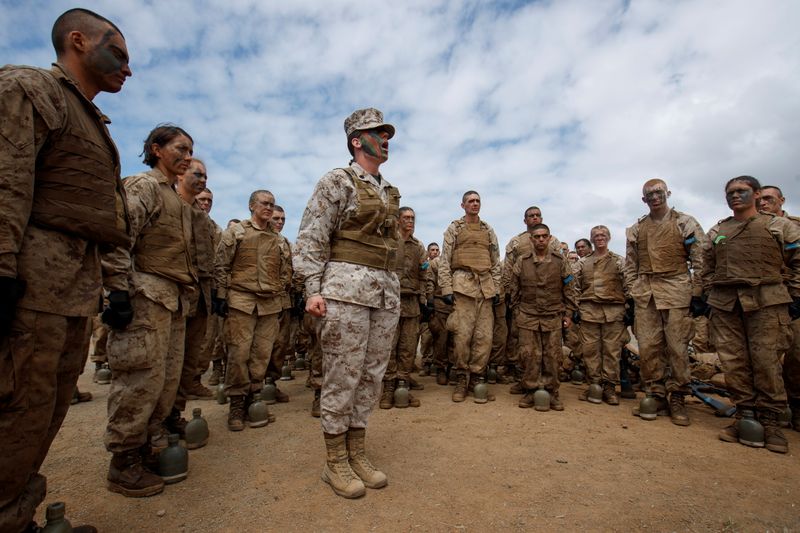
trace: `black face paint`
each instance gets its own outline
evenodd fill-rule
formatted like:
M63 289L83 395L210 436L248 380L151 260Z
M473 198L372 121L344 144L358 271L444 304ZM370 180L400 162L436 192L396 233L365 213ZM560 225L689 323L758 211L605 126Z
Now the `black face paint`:
M751 205L753 202L753 197L754 191L748 187L741 187L743 188L729 189L726 193L726 200L729 207L732 208L736 205Z
M110 43L111 38L115 36L116 32L109 30L103 37L89 55L89 60L94 67L103 74L110 74L121 71L126 60L119 57L123 53L120 51L115 51Z

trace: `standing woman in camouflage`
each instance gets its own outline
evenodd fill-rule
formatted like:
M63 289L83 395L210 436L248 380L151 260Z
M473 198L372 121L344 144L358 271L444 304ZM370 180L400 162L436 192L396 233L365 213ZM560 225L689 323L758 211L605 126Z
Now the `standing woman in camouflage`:
M367 421L380 395L382 378L386 369L400 309L400 283L394 271L398 242L399 191L380 176L379 168L388 158L388 142L395 132L393 125L384 123L382 113L374 108L356 110L344 122L348 148L353 158L349 166L332 170L320 179L305 209L294 251L294 269L305 280L306 312L321 319L320 340L323 357L323 380L321 396L321 418L328 458L321 477L340 497L355 498L364 495L365 487L380 488L388 484L386 475L375 468L365 456L364 447Z

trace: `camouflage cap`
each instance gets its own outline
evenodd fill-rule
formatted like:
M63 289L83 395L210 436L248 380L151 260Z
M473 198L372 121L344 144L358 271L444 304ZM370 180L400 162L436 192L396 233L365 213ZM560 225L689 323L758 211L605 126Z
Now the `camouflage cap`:
M344 122L344 128L348 138L354 131L358 131L378 128L382 128L389 134L389 138L393 137L395 133L395 129L393 125L389 124L383 122L383 116L382 112L374 108L367 108L354 111Z

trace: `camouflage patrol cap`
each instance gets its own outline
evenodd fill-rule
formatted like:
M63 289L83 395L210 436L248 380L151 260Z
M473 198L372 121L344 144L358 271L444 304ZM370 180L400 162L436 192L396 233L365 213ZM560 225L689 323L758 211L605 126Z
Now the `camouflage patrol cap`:
M384 129L389 134L389 138L393 137L395 133L395 129L393 125L389 124L383 122L383 116L382 112L374 108L367 108L354 111L344 122L344 128L348 139L353 132L378 128Z

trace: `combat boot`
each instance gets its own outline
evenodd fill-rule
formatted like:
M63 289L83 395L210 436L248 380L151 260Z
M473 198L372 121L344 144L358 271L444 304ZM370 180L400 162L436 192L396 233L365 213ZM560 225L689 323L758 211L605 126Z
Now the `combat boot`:
M441 386L446 386L448 383L447 373L445 369L443 368L438 368L436 376L436 383Z
M421 403L419 399L415 397L409 392L408 397L408 406L411 407L420 407Z
M379 404L380 409L390 409L394 406L394 402L395 380L383 380L383 389Z
M669 398L669 410L672 424L682 426L686 426L690 425L690 420L684 402L684 393L672 392Z
M282 391L276 386L275 395L275 400L279 403L288 403L289 401L289 395Z
M466 399L468 383L467 382L467 375L463 374L457 374L457 382L452 397L452 402L462 402Z
M534 391L529 391L518 401L518 407L523 408L530 408L534 406Z
M781 453L788 453L788 442L778 424L777 413L770 411L760 411L758 415L759 420L764 427L764 437L765 447L772 452Z
M244 419L245 417L245 397L242 395L237 395L235 396L230 396L230 405L227 426L230 431L242 431L245 427Z
M555 392L551 392L550 399L550 408L555 411L563 411L564 409L563 403L560 400L558 391L553 391Z
M376 489L386 486L388 482L387 475L374 467L365 454L365 428L354 428L350 427L347 433L346 441L349 459L349 463L353 471L362 481L366 487Z
M517 395L526 394L526 390L521 381L520 381L513 383L509 389L509 393L513 395Z
M366 492L364 483L354 472L350 465L346 441L346 432L336 435L324 433L327 458L321 477L324 482L328 483L337 495L351 499L363 496Z
M165 421L164 424L167 434L172 433L178 434L181 439L185 439L185 431L187 423L187 420L181 416L181 412L177 409L173 407L169 415Z
M738 417L727 426L723 428L719 431L718 436L719 440L726 442L735 443L739 443L739 428L738 426L739 422Z
M79 392L77 385L74 390L72 399L71 400L71 404L75 405L74 404L91 401L92 399L92 394L89 392Z
M408 376L409 390L424 390L424 385L416 381L411 375Z
M212 372L208 382L210 386L215 386L219 384L222 378L223 372L222 359L216 359L212 361Z
M603 387L602 400L609 405L616 406L620 404L615 388L615 384L608 382L604 382Z
M321 396L321 389L314 389L314 398L312 402L311 411L311 416L317 418L321 416L320 400Z
M113 454L107 477L107 487L109 491L119 493L127 497L147 497L163 492L164 482L161 477L145 469L142 464L142 459L138 448Z
M214 395L211 390L202 385L201 380L201 376L196 376L191 384L185 392L185 396L187 400L211 400Z

